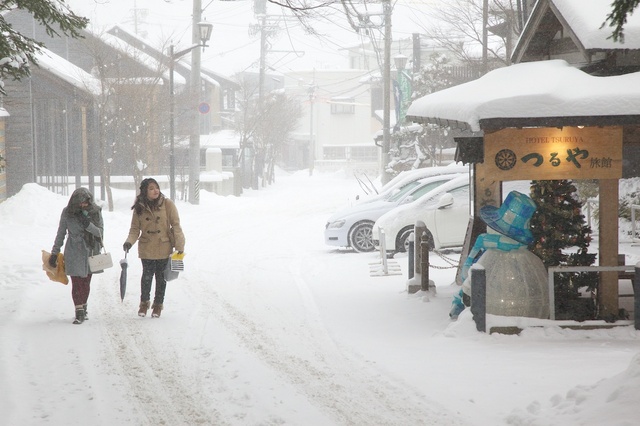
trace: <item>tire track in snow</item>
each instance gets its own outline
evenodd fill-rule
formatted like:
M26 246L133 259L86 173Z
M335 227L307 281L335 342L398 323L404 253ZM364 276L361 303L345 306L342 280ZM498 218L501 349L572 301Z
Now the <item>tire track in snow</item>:
M134 313L114 300L112 290L107 295L107 286L100 286L99 291L100 299L96 309L100 318L103 333L109 341L108 345L113 353L107 358L119 375L126 379L131 395L137 402L138 408L152 425L207 425L211 424L222 425L226 424L215 409L211 407L210 401L203 401L190 381L183 376L176 357L171 357L171 362L167 362L165 354L159 355L167 351L168 347L160 347L146 336L143 321L160 321L156 319L133 317Z
M262 322L263 318L253 318L227 300L218 292L205 285L190 285L184 287L202 304L201 309L214 317L238 338L242 345L250 351L305 396L312 405L335 420L336 424L347 425L451 425L462 424L454 413L443 415L449 412L434 402L426 403L421 395L417 395L403 383L396 383L379 371L342 351L330 337L322 322L311 293L298 268L289 268L289 278L296 283L306 314L304 334L298 334L296 348L286 346L293 340L292 336Z

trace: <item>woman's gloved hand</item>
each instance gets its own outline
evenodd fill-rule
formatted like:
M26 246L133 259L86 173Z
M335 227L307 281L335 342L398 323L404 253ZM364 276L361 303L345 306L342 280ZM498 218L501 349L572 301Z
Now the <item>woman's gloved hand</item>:
M91 222L88 216L88 212L83 210L81 214L78 215L81 225L85 228L87 228Z
M49 265L54 268L57 266L57 257L59 257L55 254L51 254L48 261Z
M126 252L128 252L132 246L131 243L127 242L126 241L123 245L123 250Z

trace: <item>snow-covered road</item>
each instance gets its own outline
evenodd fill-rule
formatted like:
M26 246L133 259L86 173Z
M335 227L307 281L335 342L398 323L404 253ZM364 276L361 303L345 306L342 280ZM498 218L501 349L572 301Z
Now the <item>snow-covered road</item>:
M590 425L588 418L601 419L614 410L622 425L638 405L627 399L640 388L640 375L632 360L638 352L639 333L630 327L581 333L552 327L515 336L481 335L465 312L455 324L448 319L455 269L430 269L438 294L406 294L406 256L397 256L404 275L370 277L368 264L377 260L377 253L356 253L325 246L322 235L326 219L358 192L356 181L342 174L309 176L304 172L291 175L283 173L274 185L236 197L221 197L202 192L200 206L177 202L187 239L185 271L169 284L161 319L137 317L141 268L135 245L129 256L127 295L122 303L119 293L121 246L128 231L133 192L115 190L115 212L105 212L106 244L117 265L94 278L89 304L90 321L74 326L70 287L47 280L40 264L40 250L51 248L60 212L68 200L32 184L0 206L0 263L4 272L0 282L0 425L66 425L80 422L95 425L302 425L306 426L459 425ZM433 255L432 264L447 267L447 262ZM612 395L608 389L627 389Z
M32 221L22 217L15 225L30 229L22 238L14 277L2 289L1 364L4 390L3 416L9 424L69 424L80 418L94 418L98 424L237 425L253 424L358 425L440 424L444 414L448 424L456 424L455 417L423 395L335 339L325 324L314 293L325 287L351 287L353 274L368 282L367 263L371 256L337 252L323 245L322 233L325 217L354 194L357 188L315 185L311 179L282 191L269 187L237 199L205 195L201 206L178 205L187 237L186 271L169 285L161 319L136 317L141 269L134 250L129 254L128 287L124 302L119 301L119 266L94 277L89 305L90 320L78 327L71 324L72 305L68 287L47 281L34 254L50 247L58 216L67 199L34 187L17 197L44 197L48 213L35 212ZM128 227L130 195L123 191L114 213L104 212L108 248L117 262ZM7 206L28 213L18 206Z

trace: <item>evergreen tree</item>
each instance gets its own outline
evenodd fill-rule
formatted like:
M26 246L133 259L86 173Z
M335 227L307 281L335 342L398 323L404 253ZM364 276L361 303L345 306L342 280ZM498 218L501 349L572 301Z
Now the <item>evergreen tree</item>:
M606 19L602 26L607 25L614 28L611 38L615 41L624 42L624 26L627 21L627 17L633 14L633 12L640 4L640 0L614 0L611 4L613 9L611 13L607 15Z
M546 181L532 181L531 196L537 205L537 209L531 220L531 230L535 240L529 247L531 251L540 257L546 267L555 266L589 266L594 263L596 255L588 253L588 248L591 241L591 228L587 225L581 209L582 205L577 196L575 184L568 180L550 180ZM597 275L590 273L563 273L555 275L555 309L557 318L588 319L594 315L595 299L590 306L591 312L584 312L578 305L579 288L585 287L592 292L596 291Z
M436 52L430 55L427 63L422 66L419 72L412 76L412 99L417 99L432 93L463 83L463 79L454 76L451 60L443 53Z
M435 157L438 149L455 145L449 128L444 128L434 124L428 124L422 125L414 124L409 126L400 127L394 130L390 138L391 145L389 155L390 161L386 169L392 178L402 171L437 165ZM443 53L434 53L430 57L428 62L423 66L419 72L412 76L412 100L416 99L431 93L462 83L464 81L454 77L449 59Z

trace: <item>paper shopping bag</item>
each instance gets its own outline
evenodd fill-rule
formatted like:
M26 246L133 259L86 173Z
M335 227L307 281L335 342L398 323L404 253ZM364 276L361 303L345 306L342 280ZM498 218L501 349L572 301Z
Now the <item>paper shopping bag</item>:
M42 268L46 273L50 280L64 284L68 284L68 278L65 272L64 256L62 253L58 253L57 258L57 263L56 267L52 267L49 263L49 259L51 255L48 251L42 250L42 260L43 264Z

